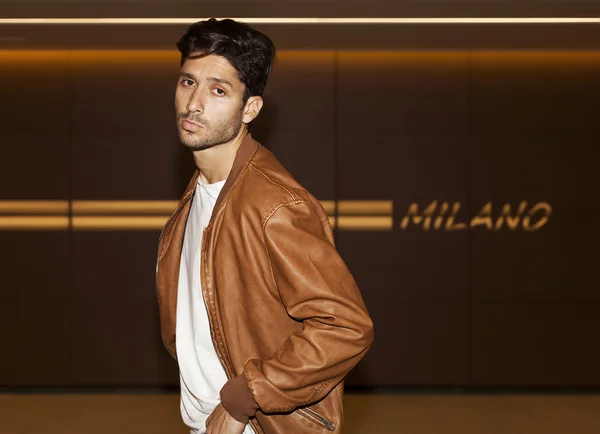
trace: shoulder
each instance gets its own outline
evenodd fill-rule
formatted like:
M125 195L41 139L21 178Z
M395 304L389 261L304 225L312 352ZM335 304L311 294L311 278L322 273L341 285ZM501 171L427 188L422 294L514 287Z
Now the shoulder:
M264 222L280 208L292 206L302 208L307 207L314 212L314 216L321 220L327 216L319 201L310 194L289 172L278 160L272 152L260 145L258 150L249 161L245 172L237 187L233 200L239 204L243 204L244 209L256 211Z

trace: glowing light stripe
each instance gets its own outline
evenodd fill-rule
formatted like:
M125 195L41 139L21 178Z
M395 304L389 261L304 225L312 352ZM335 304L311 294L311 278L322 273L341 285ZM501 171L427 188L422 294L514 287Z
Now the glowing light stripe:
M334 217L330 217L330 223L333 228L338 228L339 230L350 231L362 231L366 230L385 231L391 231L393 228L393 221L392 217L370 216L363 216L359 217L353 216L340 216L336 218Z
M73 214L134 214L157 213L171 214L175 211L178 201L130 201L73 201ZM328 214L334 214L335 210L335 201L320 201L323 207Z
M125 216L110 217L104 216L100 217L92 216L75 216L72 220L72 226L74 230L154 230L162 229L169 216L145 216L141 217Z
M56 230L65 231L71 228L78 231L153 230L161 230L170 216L74 216L69 224L69 216L0 216L0 230L7 230L11 231L20 230L36 231L41 230ZM392 230L393 226L392 217L370 216L341 216L336 218L332 216L330 220L332 227L345 231L362 231L366 230L387 231Z
M111 217L83 216L81 217L73 217L72 226L74 230L147 230L162 229L169 216L135 217L127 216ZM393 226L393 222L392 217L370 216L363 216L359 217L351 216L342 216L337 218L337 224L335 217L330 217L330 222L333 228L337 225L340 230L357 231L369 230L386 231L392 230Z
M133 200L127 201L121 200L119 201L72 201L72 211L74 215L107 214L170 214L175 212L178 201L141 201ZM69 210L69 201L0 201L0 214L67 214ZM368 214L375 215L391 215L393 208L393 201L365 201L343 200L338 202L338 210L339 214L362 215ZM325 200L320 202L327 213L331 215L335 214L335 201Z
M68 201L37 201L33 200L29 201L25 200L20 200L18 201L0 201L0 214L63 214L68 213L69 207Z
M489 18L467 17L455 18L343 18L249 18L233 18L233 19L251 24L273 24L277 25L286 24L410 24L600 24L600 17L583 18L573 17L511 17ZM159 25L188 24L207 19L208 18L4 18L0 20L0 24L41 25L69 25L73 24L80 25Z
M328 215L333 215L335 212L335 201L329 200L323 200L325 201L320 201L321 204Z
M69 218L66 216L43 216L39 217L27 216L12 216L8 217L4 216L0 216L0 230L67 230L69 227Z
M353 215L391 215L393 211L393 201L354 201L343 200L338 202L338 213L342 215L348 214Z
M178 201L135 201L73 201L73 213L76 214L136 214L155 213L170 214L175 211Z
M72 206L72 217L69 222L69 201L0 201L0 230L67 230L71 228L78 231L89 230L161 230L177 205L177 201L73 201ZM393 201L339 201L338 206L339 217L335 217L335 201L320 201L330 217L330 222L334 228L337 224L339 230L389 230L393 229L392 213ZM44 214L61 214L59 215L42 215Z

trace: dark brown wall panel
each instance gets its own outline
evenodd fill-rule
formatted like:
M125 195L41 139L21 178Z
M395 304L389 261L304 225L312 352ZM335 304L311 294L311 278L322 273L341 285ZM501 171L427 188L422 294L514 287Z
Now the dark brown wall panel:
M74 383L80 385L164 385L175 384L172 371L177 369L161 342L158 320L155 280L158 231L77 232L73 233L73 349Z
M71 56L72 60L73 104L73 129L94 132L100 127L104 130L119 131L141 131L175 127L175 121L173 117L174 95L179 69L179 54L175 51L74 51Z
M418 225L411 225L403 232L399 223L413 202L422 210L433 201L465 201L467 196L468 104L468 64L466 53L383 53L339 53L338 58L338 198L345 200L392 200L394 204L394 228L382 234L338 232L338 247L360 286L376 326L376 341L362 365L348 379L348 385L457 384L466 382L468 377L465 351L467 347L467 296L468 278L467 235L463 233L426 232ZM406 327L413 320L418 326Z
M374 294L369 292L365 292L365 300L372 306L387 306L387 315L376 315L382 311L372 313L376 319L376 343L365 358L348 376L345 384L352 386L386 387L387 386L459 385L468 383L468 348L465 336L468 329L466 304L461 302L436 303L432 302L398 302L393 295L396 283L392 283L386 292Z
M338 53L339 65L339 94L338 107L340 140L342 145L345 136L350 136L357 130L374 133L391 131L398 132L464 131L468 125L468 68L468 58L466 52L342 52ZM385 143L387 152L399 145L398 138L392 143Z
M560 267L564 255L560 247L561 233L564 229L565 217L570 212L562 203L562 198L571 194L562 190L561 155L565 148L565 144L551 136L545 137L534 134L504 132L492 134L475 133L473 140L473 172L471 216L478 215L486 204L491 204L491 221L495 228L505 207L510 206L510 215L517 215L522 202L527 203L515 229L510 229L506 220L498 230L491 230L481 226L473 228L471 260L473 299L478 300L501 299L527 299L533 296L544 299L552 294L568 296L564 286L568 277ZM548 222L537 231L527 230L524 220L536 204L545 202L552 207ZM538 222L544 212L538 212L529 219L532 225Z
M583 219L589 226L600 211L600 203L594 199L598 192L598 163L600 159L600 147L596 144L600 143L600 134L596 131L587 130L583 128L576 132L572 132L554 136L556 141L560 141L562 147L561 158L562 164L556 171L561 181L561 189L562 193L561 202L569 211L569 216L574 220ZM600 91L592 97L600 99ZM598 59L600 63L600 53Z
M76 231L73 235L73 297L78 298L84 298L93 297L109 299L119 297L126 299L144 301L156 301L155 274L159 231Z
M460 0L430 0L418 2L411 0L372 0L368 2L357 0L280 0L276 1L254 0L217 0L205 1L198 5L182 0L170 2L168 6L162 1L144 0L128 0L119 2L98 0L78 1L72 0L54 1L32 0L1 0L0 5L0 12L6 12L2 15L14 17L32 16L39 17L74 16L95 17L101 16L118 17L214 16L259 17L374 17L471 17L490 16L494 17L565 16L597 16L600 8L594 0L562 0L550 2L546 0L482 0L478 1Z
M179 198L193 171L193 161L190 154L177 140L175 125L174 95L179 67L178 52L142 51L111 52L80 51L72 54L73 89L72 134L73 138L72 167L73 197L80 200L175 200ZM176 365L164 348L160 339L156 302L155 269L159 229L146 231L78 232L73 233L73 322L75 331L73 345L74 385L161 385L178 384Z
M38 297L51 298L65 298L69 296L69 249L66 232L56 231L29 232L25 231L18 231L14 232L4 230L0 232L0 245L5 246L0 255L0 263L2 274L0 297L16 298L32 300Z
M597 120L597 115L600 110L600 83L597 79L600 73L600 58L597 52L562 52L558 51L546 52L525 51L521 52L491 52L473 52L472 65L473 126L475 131L533 131L547 135L563 131L598 131L600 124Z
M396 228L395 233L366 231L358 232L339 232L340 248L343 256L361 289L364 297L370 299L369 309L380 314L394 317L394 310L389 308L400 303L427 302L464 302L467 297L468 283L467 266L468 262L467 239L463 233L425 233L417 231L402 232ZM387 335L393 336L394 328L382 330L381 343L385 345Z
M35 293L36 288L33 284L21 297L14 298L0 297L0 337L3 347L0 363L0 386L63 386L69 384L70 376L70 331L72 325L69 316L70 306L67 298L63 297L41 296ZM35 268L27 272L36 273Z
M73 132L73 158L77 163L72 168L73 196L75 200L174 200L179 198L193 173L193 161L190 154L176 141L176 132L160 131L112 131L108 130L91 133L78 131Z
M264 106L253 127L253 136L271 150L299 182L320 200L330 200L334 198L335 178L335 97L334 74L334 52L319 52L285 51L278 54L264 97Z
M492 202L493 225L496 225L504 207L509 204L511 214L516 216L522 200L527 202L524 217L540 202L545 202L553 208L546 224L536 231L528 231L521 217L515 230L511 230L505 221L499 231L491 231L478 227L472 233L472 252L473 296L475 300L570 300L581 299L600 301L600 297L596 289L600 282L589 262L593 255L594 246L600 235L592 223L597 206L592 199L592 172L583 169L597 161L593 136L556 134L508 133L475 134L473 149L474 161L472 191L472 215L477 214L486 203ZM538 223L545 213L537 211L531 218L531 224Z
M546 224L536 231L527 231L522 218L514 231L505 224L498 232L477 228L472 233L471 258L473 303L472 308L472 380L475 385L574 385L599 383L591 368L600 357L600 351L590 342L600 334L600 325L594 312L600 305L597 289L600 284L592 262L600 235L594 224L597 206L590 198L595 195L594 168L598 161L596 121L600 91L596 78L600 62L599 53L476 53L473 57L473 83L472 94L474 129L472 150L473 172L471 213L476 214L487 201L492 201L495 224L505 205L509 204L514 215L521 201L527 201L526 215L538 202L545 202L553 208ZM535 222L544 214L538 213Z
M68 170L70 137L67 130L44 130L22 131L0 130L0 142L3 149L0 161L0 200L67 200L69 188Z
M339 199L386 199L404 204L394 211L401 215L406 211L403 207L412 201L451 200L464 200L468 180L466 172L468 111L467 85L468 81L467 58L464 53L340 53L338 71L338 130L338 177Z
M79 298L74 301L73 326L75 331L73 345L73 384L78 385L109 386L159 386L164 384L166 355L161 340L159 330L158 308L155 301L118 297L100 297L96 296Z
M174 95L179 69L179 59L177 52L145 51L77 51L72 54L73 109L72 114L73 150L72 156L74 163L72 167L73 197L77 199L133 200L154 199L171 200L179 197L191 174L190 155L178 142L175 128Z
M600 321L597 304L542 302L538 301L531 303L474 303L473 308L473 319L471 328L473 337L472 366L472 384L478 386L598 386L600 382L600 372L597 368L600 361L600 353L597 349L598 336L600 332Z
M394 50L436 51L443 50L488 50L598 50L600 46L600 28L595 24L504 24L500 25L478 24L358 24L326 25L320 24L255 24L257 29L269 35L279 50L349 50L353 51ZM4 40L0 39L0 48L23 49L25 40L27 49L131 50L174 50L174 43L186 32L187 24L159 24L137 25L132 32L132 26L122 25L78 25L53 23L37 25L12 25L0 30L0 37L7 36ZM169 11L159 17L178 16L169 2ZM136 17L139 17L139 6L136 6ZM56 8L53 4L53 15L57 16ZM195 14L190 23L200 16ZM12 35L23 39L11 39Z
M559 134L527 132L518 132L507 130L488 133L475 132L472 137L472 158L473 162L471 190L474 212L491 199L498 205L509 202L517 205L522 199L533 205L539 201L545 201L552 205L561 207L563 199L571 199L577 196L564 188L566 177L575 173L567 173L564 163L568 155L573 136Z
M0 50L0 143L2 150L0 161L0 199L66 199L68 195L69 106L70 108L68 53L63 51L28 51L13 52Z
M68 235L66 231L31 232L25 231L12 232L4 228L0 232L0 323L0 339L4 347L0 361L0 385L29 385L59 386L69 383L69 344L70 332L69 311L69 258ZM68 52L18 52L0 51L0 201L21 200L67 200L69 192L68 170L70 141L68 119L70 102L68 88ZM0 214L7 218L19 218L13 213L6 214L0 208Z
M0 79L2 83L0 90L0 129L6 131L65 130L68 126L68 121L70 102L68 87L69 76L68 51L16 51L0 50Z

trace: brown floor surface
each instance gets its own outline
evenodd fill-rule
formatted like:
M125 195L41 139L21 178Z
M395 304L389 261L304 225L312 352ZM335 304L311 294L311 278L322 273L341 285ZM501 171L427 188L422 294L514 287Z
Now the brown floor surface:
M570 434L600 434L600 395L439 395L405 394L393 395L347 394L345 400L346 434ZM180 419L177 394L0 394L0 434L188 434Z

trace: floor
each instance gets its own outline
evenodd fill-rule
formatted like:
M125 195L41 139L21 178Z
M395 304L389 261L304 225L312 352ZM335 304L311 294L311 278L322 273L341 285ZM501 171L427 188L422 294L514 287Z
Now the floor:
M600 434L600 395L523 395L399 394L395 395L347 394L345 400L346 426L345 434L381 434L386 433L417 434ZM0 394L0 434L188 434L180 419L177 394Z

